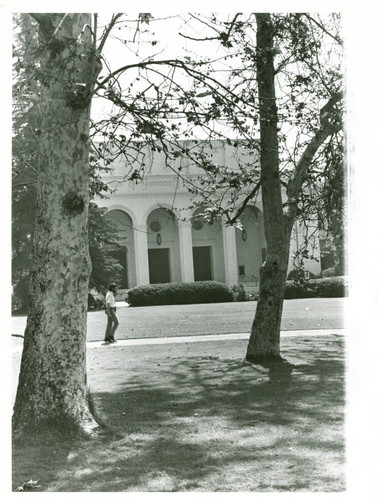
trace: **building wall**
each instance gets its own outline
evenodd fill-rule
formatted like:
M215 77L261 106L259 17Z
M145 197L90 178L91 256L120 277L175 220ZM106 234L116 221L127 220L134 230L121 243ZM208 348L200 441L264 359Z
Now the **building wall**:
M243 230L236 230L237 259L238 267L239 281L243 283L251 282L256 284L259 280L259 271L264 259L266 246L263 228L263 220L261 211L257 207L247 206L245 211L241 217L241 221L243 225Z
M181 281L180 255L179 246L178 221L175 215L171 210L162 208L157 208L150 213L147 219L147 235L148 249L160 250L169 249L169 273L171 282L177 282ZM160 229L155 231L153 224L160 224Z
M133 223L130 216L122 210L118 209L107 211L107 217L109 217L118 229L119 243L121 245L126 249L124 261L120 262L126 267L126 273L127 289L136 286L135 263L136 258L135 254L134 235Z
M210 247L211 257L212 279L232 285L241 282L249 285L258 284L260 267L263 261L266 246L264 234L261 200L257 200L255 206L249 206L240 219L244 230L226 226L222 221L215 221L212 225L204 222L200 228L189 221L195 210L190 208L192 201L182 180L166 166L164 153L153 151L148 147L135 155L135 162L143 160L145 164L145 175L142 181L137 184L130 181L124 181L126 162L119 157L112 166L112 171L103 176L103 180L118 189L109 198L96 200L99 206L108 207L108 215L115 219L118 226L121 239L127 250L127 274L128 288L150 283L149 259L151 261L151 250L165 249L169 251L170 281L194 281L193 247ZM228 168L237 170L239 161L253 161L242 148L238 149L219 141L214 141L210 154L215 162L226 164ZM181 166L183 175L195 178L201 172L184 155L175 161ZM304 238L304 229L296 225L294 229L291 245L291 255L300 246ZM308 258L305 262L305 268L317 275L320 271L320 263ZM315 257L319 257L319 248L315 237L316 246L314 252ZM289 258L289 270L293 268L293 259Z
M201 227L194 223L191 228L192 240L192 247L210 247L210 252L212 263L212 279L215 281L224 282L226 281L225 272L224 250L223 241L223 229L221 221L217 220L211 224L201 221ZM194 215L201 212L201 209L194 211Z

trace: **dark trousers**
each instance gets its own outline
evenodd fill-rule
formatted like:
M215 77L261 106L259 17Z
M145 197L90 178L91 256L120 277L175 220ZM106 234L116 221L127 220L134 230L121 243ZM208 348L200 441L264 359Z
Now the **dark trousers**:
M111 308L109 312L106 312L108 318L107 319L107 325L105 335L105 341L115 340L114 339L114 335L117 328L118 328L119 322L114 310L114 309Z

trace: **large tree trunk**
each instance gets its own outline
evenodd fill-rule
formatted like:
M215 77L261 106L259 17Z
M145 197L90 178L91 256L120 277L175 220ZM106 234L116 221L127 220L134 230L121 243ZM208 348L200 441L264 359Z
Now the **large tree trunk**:
M87 407L86 370L86 328L88 284L91 268L88 246L87 228L89 197L88 183L89 179L89 127L91 91L94 81L96 64L90 24L91 14L34 14L40 29L40 44L42 55L40 78L42 86L40 114L41 118L36 217L32 279L28 319L25 334L20 373L13 418L14 427L16 431L31 426L37 428L49 424L92 429L96 425Z
M257 76L259 96L260 122L261 174L261 180L265 235L267 246L266 260L260 271L260 293L247 351L246 359L250 361L258 361L269 358L279 358L280 352L280 328L288 262L291 228L283 212L279 166L277 115L274 77L273 50L273 26L269 14L256 14L257 30L256 50L257 54Z

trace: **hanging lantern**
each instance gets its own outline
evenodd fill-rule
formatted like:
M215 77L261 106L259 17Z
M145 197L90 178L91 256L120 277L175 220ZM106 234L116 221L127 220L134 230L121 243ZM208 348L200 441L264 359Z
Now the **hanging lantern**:
M160 233L158 233L156 239L157 244L160 246L162 242L162 238Z

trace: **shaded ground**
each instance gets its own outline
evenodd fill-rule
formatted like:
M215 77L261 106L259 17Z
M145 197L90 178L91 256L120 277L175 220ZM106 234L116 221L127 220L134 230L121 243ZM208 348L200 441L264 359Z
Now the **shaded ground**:
M250 331L256 308L256 302L235 302L223 304L196 304L165 306L156 306L137 308L119 307L117 311L120 323L117 333L117 339L171 336L182 336L224 333L244 333ZM331 329L336 328L343 328L344 307L347 299L343 298L309 299L285 300L284 305L281 330ZM87 341L103 340L106 323L106 317L103 311L88 313L88 328ZM26 323L26 317L13 317L12 322L12 334L23 335Z
M344 491L344 353L343 338L339 336L322 337L298 337L282 339L282 354L287 362L261 366L244 363L245 341L228 341L123 347L105 346L88 350L88 379L98 412L119 434L118 438L104 437L88 443L62 442L18 444L14 448L13 484L15 488L29 479L38 480L42 491L338 491Z

